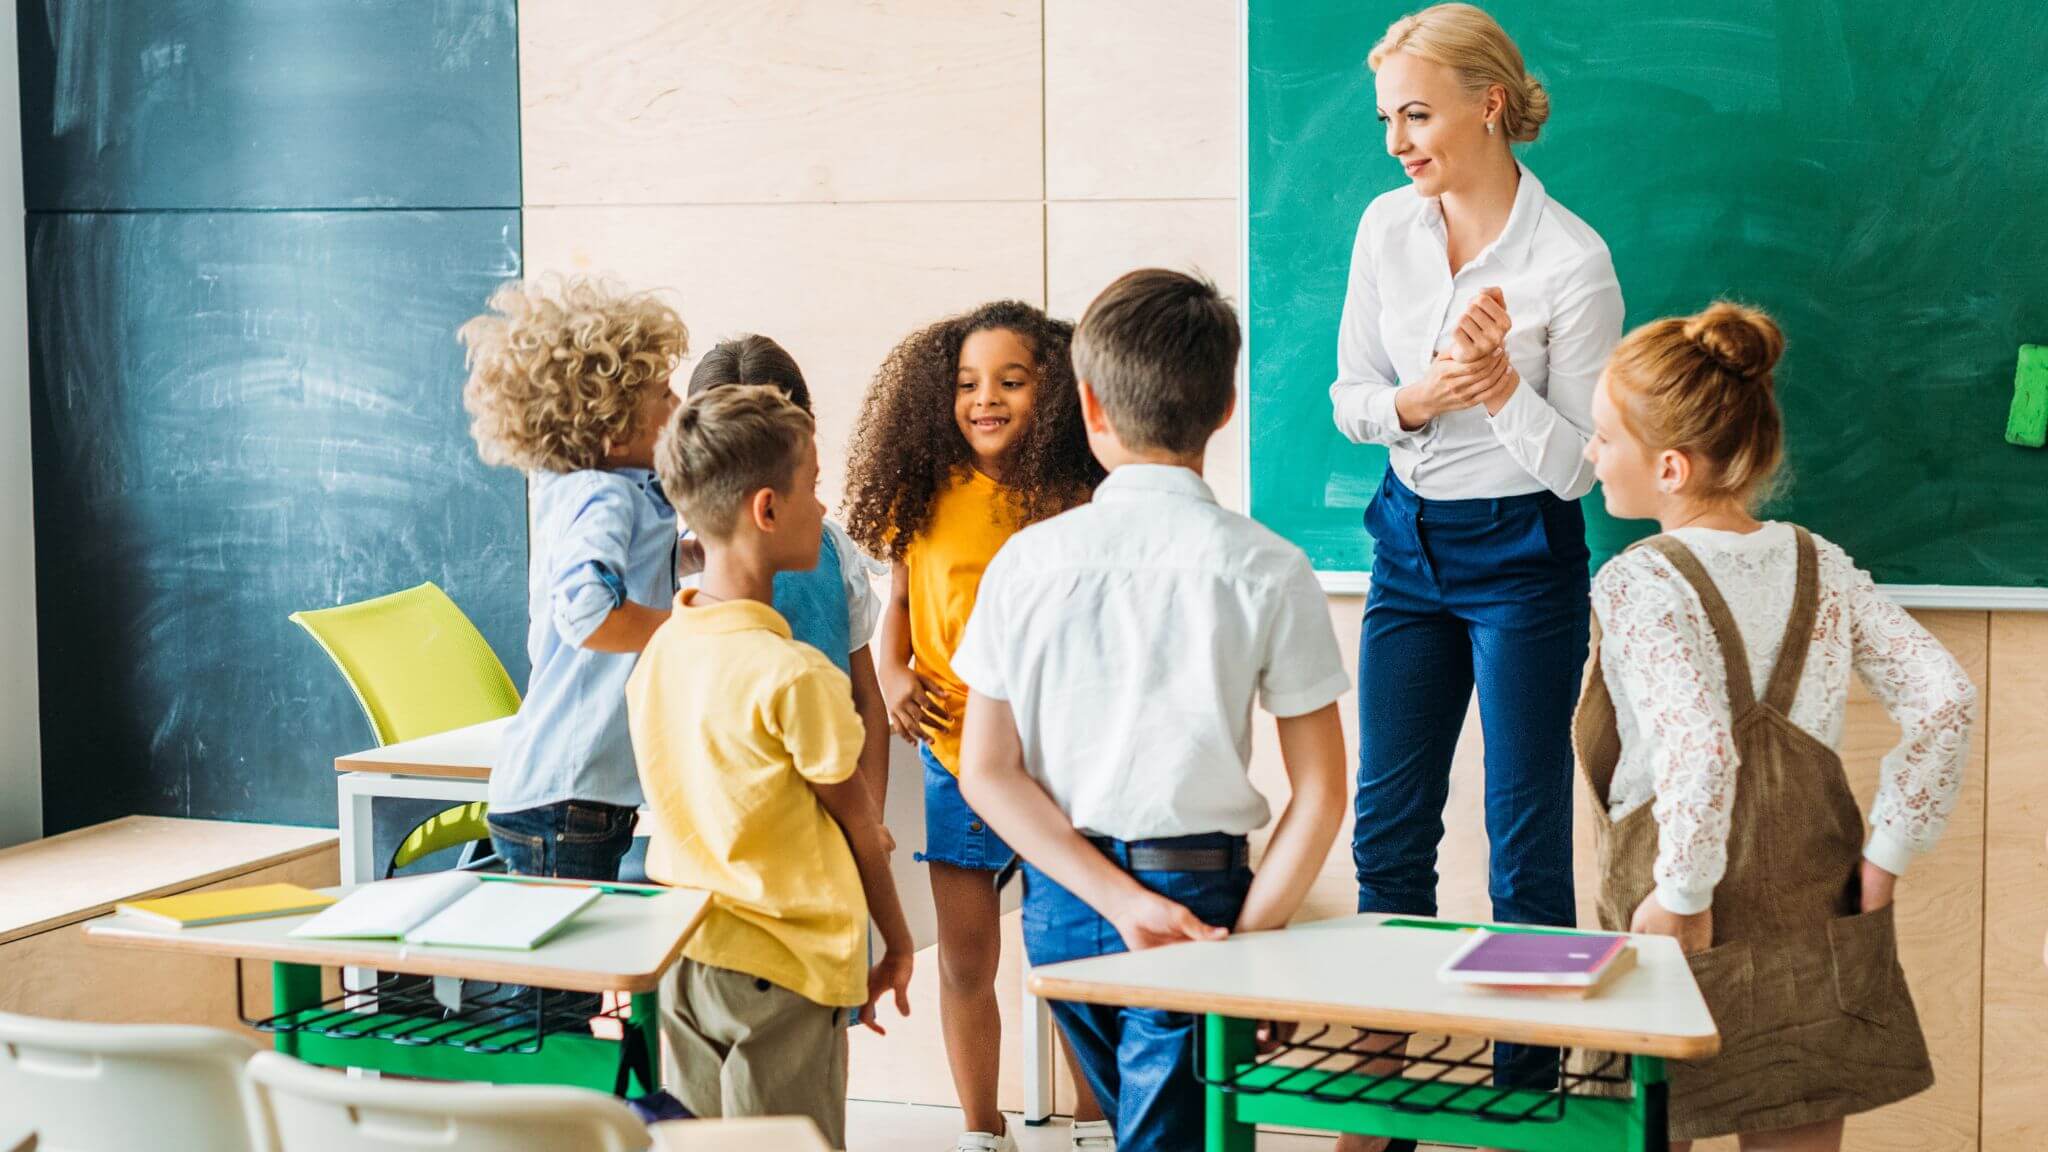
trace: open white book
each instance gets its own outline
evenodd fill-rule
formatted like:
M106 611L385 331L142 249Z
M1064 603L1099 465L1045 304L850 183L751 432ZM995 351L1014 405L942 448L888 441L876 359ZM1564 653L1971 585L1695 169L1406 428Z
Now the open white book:
M411 944L494 949L532 949L546 940L579 911L602 895L598 887L489 881L477 873L447 872L365 884L290 933L295 937L330 939L398 939Z

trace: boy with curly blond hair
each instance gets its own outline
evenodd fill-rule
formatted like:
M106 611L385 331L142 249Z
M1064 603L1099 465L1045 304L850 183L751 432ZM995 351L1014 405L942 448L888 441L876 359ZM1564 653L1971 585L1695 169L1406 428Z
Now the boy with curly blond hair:
M470 372L463 397L483 461L523 469L530 477L529 685L490 774L488 801L493 847L515 873L603 880L616 879L642 798L627 722L624 690L642 647L668 615L675 588L676 516L653 471L655 440L676 403L669 381L687 352L687 331L677 312L653 296L581 278L504 284L489 300L488 311L460 328Z

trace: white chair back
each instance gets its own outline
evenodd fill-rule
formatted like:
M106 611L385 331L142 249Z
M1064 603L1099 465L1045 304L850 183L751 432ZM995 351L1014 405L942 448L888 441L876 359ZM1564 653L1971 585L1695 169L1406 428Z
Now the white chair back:
M249 1077L276 1130L279 1152L549 1152L568 1149L591 1152L641 1152L651 1143L645 1126L627 1106L608 1094L565 1087L511 1087L464 1083L356 1079L305 1064L276 1052L259 1053L249 1064Z
M257 1045L233 1033L197 1026L80 1023L0 1013L0 1148L12 1148L32 1132L39 1152L266 1152L269 1142L243 1071Z

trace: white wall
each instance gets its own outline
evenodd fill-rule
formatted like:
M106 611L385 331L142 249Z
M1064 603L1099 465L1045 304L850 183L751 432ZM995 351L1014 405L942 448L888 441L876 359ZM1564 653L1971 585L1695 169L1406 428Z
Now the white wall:
M30 453L24 209L20 135L16 0L0 0L0 847L39 837L42 826Z

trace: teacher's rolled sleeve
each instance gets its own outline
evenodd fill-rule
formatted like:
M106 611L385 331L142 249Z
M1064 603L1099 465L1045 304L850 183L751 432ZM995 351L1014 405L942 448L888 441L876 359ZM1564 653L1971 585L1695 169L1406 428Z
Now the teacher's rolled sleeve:
M1258 685L1259 704L1270 714L1282 718L1306 715L1337 701L1350 687L1350 674L1344 663L1329 618L1328 600L1306 557L1298 555L1278 583L1269 601L1272 613Z
M1381 310L1378 282L1379 258L1372 239L1377 225L1370 210L1363 214L1356 234L1338 340L1337 378L1329 388L1334 422L1342 434L1352 442L1390 445L1415 441L1422 430L1409 431L1402 427L1395 400L1400 377L1380 332Z
M1622 293L1607 250L1600 246L1559 274L1553 295L1555 303L1549 328L1547 396L1519 386L1489 423L1498 442L1521 467L1562 499L1575 499L1590 491L1596 478L1584 452L1592 434L1591 406L1593 394L1607 359L1620 338L1624 312Z

